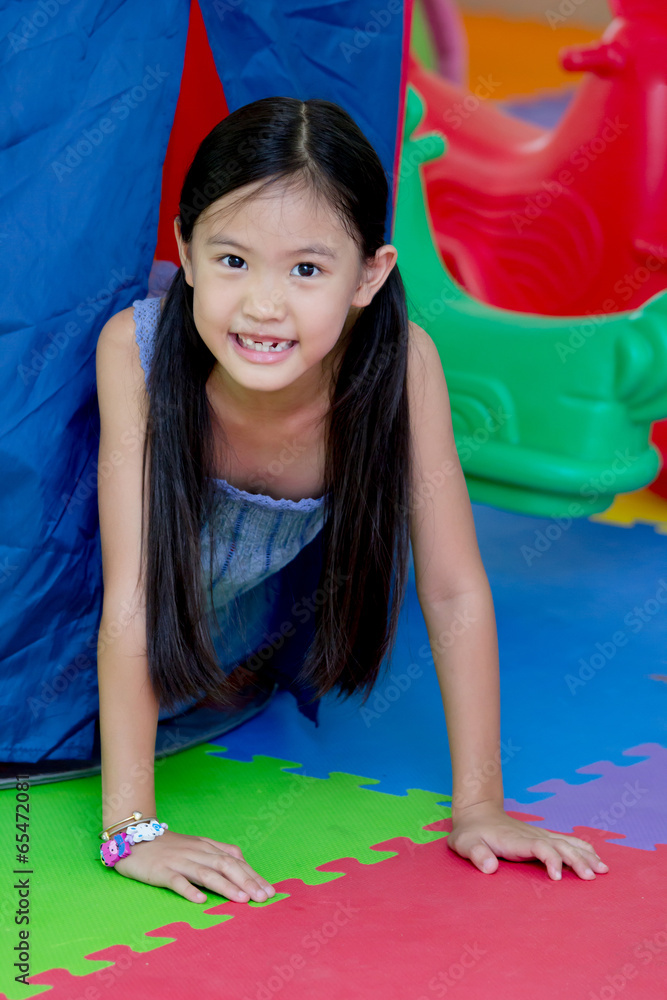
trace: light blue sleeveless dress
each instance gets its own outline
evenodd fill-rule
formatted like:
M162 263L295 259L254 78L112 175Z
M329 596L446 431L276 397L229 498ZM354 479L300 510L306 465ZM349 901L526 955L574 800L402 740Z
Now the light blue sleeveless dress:
M212 600L208 588L210 550L208 524L201 529L202 573L212 640L223 672L228 673L251 656L254 664L262 660L261 670L270 674L279 687L291 691L301 712L317 724L318 701L306 704L314 695L314 689L294 679L315 633L314 596L317 590L322 562L322 533L325 498L277 499L239 489L223 479L215 479L216 493L211 518L214 530ZM150 369L155 334L160 316L160 298L150 297L132 303L141 364L147 380ZM173 718L197 703L196 699L181 704L173 711L160 710L160 720Z

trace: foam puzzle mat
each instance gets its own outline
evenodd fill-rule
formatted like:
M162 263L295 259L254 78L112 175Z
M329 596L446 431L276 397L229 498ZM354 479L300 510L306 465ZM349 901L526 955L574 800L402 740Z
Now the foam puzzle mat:
M551 882L541 862L501 862L497 873L485 876L447 847L451 775L444 716L432 664L420 651L427 637L412 578L391 666L368 701L323 699L318 729L300 715L291 696L283 691L261 714L215 740L156 762L156 791L161 810L175 829L240 844L249 863L276 886L277 896L264 904L237 904L206 889L207 902L195 905L167 889L146 886L104 869L97 857L99 775L31 788L31 970L29 986L14 983L10 960L3 961L0 995L7 1000L47 993L55 1000L125 996L190 998L353 997L414 998L445 996L459 984L467 1000L526 996L542 1000L568 995L607 998L631 982L633 997L654 998L667 970L667 685L664 681L667 602L655 597L664 571L667 540L654 524L606 515L572 523L538 559L521 552L554 523L473 504L478 540L494 596L501 652L502 758L507 811L539 827L572 834L592 842L611 870L586 883L565 866L562 882ZM8 890L1 901L4 956L16 945L15 890ZM13 840L13 793L0 792L0 836ZM617 650L579 678L580 665L616 635ZM6 886L22 877L12 856L2 866ZM62 849L52 848L53 831L61 832ZM618 645L619 631L628 631L628 644Z
M495 877L471 877L467 863L438 840L426 845L395 837L376 846L393 856L370 865L348 857L318 867L336 880L312 886L293 879L279 884L286 898L251 908L229 903L214 910L234 917L200 931L183 922L166 925L147 935L150 940L169 938L159 949L140 954L119 945L92 956L113 963L102 972L88 976L89 984L59 969L35 980L53 985L51 1000L67 1000L84 995L84 984L98 988L104 997L148 996L212 1000L222 997L265 1000L279 993L297 999L382 997L386 1000L442 998L455 989L469 1000L514 1000L519 996L606 996L603 990L630 983L633 996L658 997L667 972L667 950L663 947L665 916L661 898L667 888L667 846L654 853L619 848L599 831L577 827L577 833L607 855L615 875L586 885L569 871L561 883L550 882L531 864L507 866Z

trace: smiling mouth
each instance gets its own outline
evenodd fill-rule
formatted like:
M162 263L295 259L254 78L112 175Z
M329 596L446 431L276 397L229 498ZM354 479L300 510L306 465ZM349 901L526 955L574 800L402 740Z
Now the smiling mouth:
M260 334L255 337L232 332L231 335L234 336L238 344L246 349L268 353L278 353L287 350L296 344L295 340L273 339Z

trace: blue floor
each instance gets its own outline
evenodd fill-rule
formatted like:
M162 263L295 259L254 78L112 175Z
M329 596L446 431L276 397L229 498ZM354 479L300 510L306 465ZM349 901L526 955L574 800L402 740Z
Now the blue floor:
M593 778L576 774L576 769L605 758L622 767L637 762L622 755L624 749L643 743L667 744L667 685L649 676L667 673L667 575L667 537L642 524L627 528L579 519L562 529L552 521L473 504L477 536L493 595L499 637L504 795L525 803L540 799L525 789L554 777L576 785ZM392 674L403 675L402 685L390 687L392 678L380 679L363 712L360 698L338 703L333 695L321 700L319 728L301 716L290 693L280 693L266 712L215 741L234 758L246 760L259 753L302 763L301 773L322 777L335 770L380 780L377 789L402 795L410 786L450 794L451 772L444 713L434 668L424 653L427 633L412 579L403 609ZM422 674L411 680L405 672L412 663Z

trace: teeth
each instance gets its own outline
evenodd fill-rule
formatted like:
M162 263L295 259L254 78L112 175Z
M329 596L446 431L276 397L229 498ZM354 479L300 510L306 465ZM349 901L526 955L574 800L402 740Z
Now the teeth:
M276 346L270 345L269 343L257 342L240 334L236 334L242 346L258 351L276 353L288 349L294 342L290 341L274 342Z

